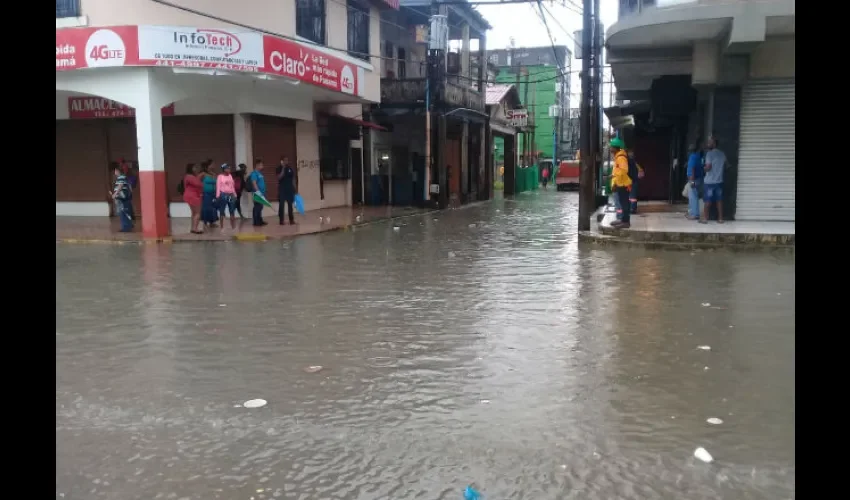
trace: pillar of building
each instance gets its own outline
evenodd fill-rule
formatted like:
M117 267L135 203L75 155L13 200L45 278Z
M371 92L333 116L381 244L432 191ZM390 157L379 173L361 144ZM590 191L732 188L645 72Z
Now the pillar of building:
M139 168L139 182L141 198L141 213L142 232L144 238L163 238L170 234L168 216L167 189L165 173L161 108L164 104L159 102L154 73L148 71L144 73L137 86L136 113L135 117Z

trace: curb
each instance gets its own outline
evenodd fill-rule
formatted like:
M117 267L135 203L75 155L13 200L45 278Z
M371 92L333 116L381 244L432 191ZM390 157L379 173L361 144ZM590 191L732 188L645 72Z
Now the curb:
M662 241L638 240L611 235L601 234L590 231L581 231L578 236L579 242L596 245L601 247L608 246L616 246L628 248L641 248L653 250L696 251L704 251L727 250L735 252L764 252L795 253L795 245L767 245L714 242L684 242Z
M380 218L373 220L357 223L352 223L339 226L330 227L313 232L301 234L287 235L277 238L261 233L239 233L229 238L203 239L186 239L170 237L164 238L131 240L117 239L56 238L56 244L89 244L134 245L182 243L203 243L240 242L253 243L286 240L306 236L338 231L349 231L355 228L401 219L425 215L440 211L444 209L425 209L427 210L414 213Z

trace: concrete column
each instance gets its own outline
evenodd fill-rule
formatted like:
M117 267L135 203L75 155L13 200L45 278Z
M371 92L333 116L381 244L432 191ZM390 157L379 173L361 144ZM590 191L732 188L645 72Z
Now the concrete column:
M488 149L487 132L488 127L487 124L482 124L479 129L480 137L480 156L478 177L478 184L477 188L478 194L478 200L489 199L489 189L486 180L486 172L489 167L488 162L487 147Z
M458 195L458 203L462 203L463 197L468 191L469 152L469 126L468 121L464 120L462 129L461 150L461 165L459 166L460 178L460 192Z
M243 163L248 167L248 171L253 170L253 162L251 119L250 114L239 113L234 115L234 144L235 156L234 160L236 165Z
M460 60L461 58L461 75L468 78L470 77L470 58L471 54L470 49L470 27L467 23L462 26L462 43ZM466 79L462 79L461 84L465 86L471 86L471 80Z
M161 238L169 235L167 191L165 174L161 110L162 104L155 98L158 95L154 73L148 72L139 80L135 117L139 168L139 182L141 194L142 230L144 238Z

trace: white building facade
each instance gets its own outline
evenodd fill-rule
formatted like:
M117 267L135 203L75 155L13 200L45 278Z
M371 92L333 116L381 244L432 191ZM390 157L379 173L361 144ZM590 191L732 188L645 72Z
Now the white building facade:
M139 180L135 198L145 238L160 238L169 235L168 217L188 216L189 211L176 189L188 164L212 159L215 165L245 163L250 171L256 158L263 159L270 201L278 199L273 170L283 156L298 167L299 190L308 210L352 204L351 170L340 161L329 161L320 151L341 151L336 142L343 141L346 154L363 142L329 133L328 120L350 123L355 131L360 127L363 104L380 102L379 32L380 9L398 9L398 0L254 0L248 3L219 0L57 0L56 39L56 129L57 215L109 216L112 207L105 193L111 177L110 165L120 161L138 164Z

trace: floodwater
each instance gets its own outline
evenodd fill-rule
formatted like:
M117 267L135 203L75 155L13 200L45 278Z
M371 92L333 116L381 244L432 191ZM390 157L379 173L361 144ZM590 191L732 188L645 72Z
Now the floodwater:
M548 191L466 208L281 242L103 246L57 246L56 499L461 499L464 486L472 483L486 499L690 499L792 499L795 495L795 256L745 253L656 251L578 246L576 234L576 194ZM700 445L714 455L714 463L699 462L692 455ZM265 408L247 409L240 404L255 397L269 401ZM317 374L303 371L311 364L324 367Z

